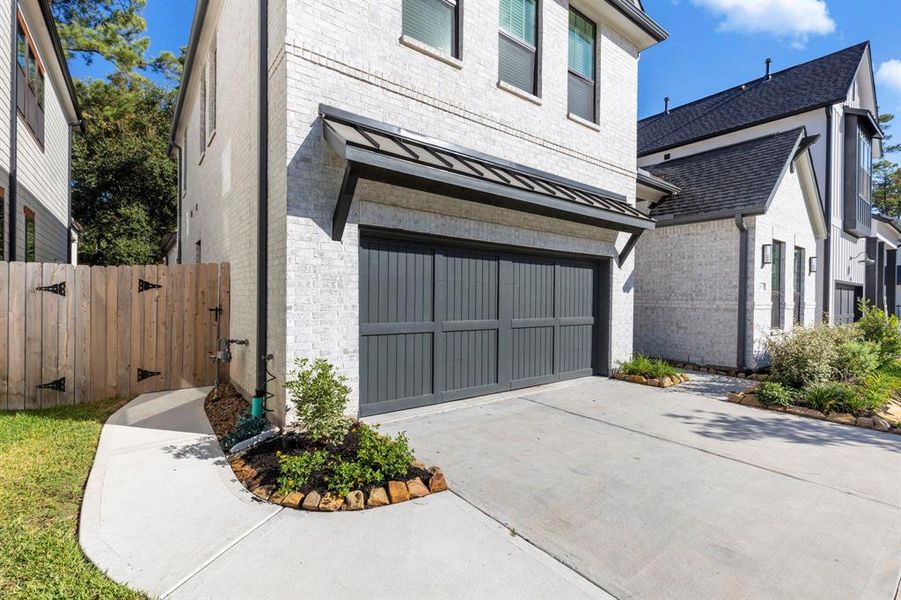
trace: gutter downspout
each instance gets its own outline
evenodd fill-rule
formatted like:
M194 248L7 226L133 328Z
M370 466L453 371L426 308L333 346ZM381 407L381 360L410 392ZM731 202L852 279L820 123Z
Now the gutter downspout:
M827 134L826 145L825 194L824 198L826 222L826 236L823 242L823 263L822 268L823 284L822 313L821 318L824 323L829 318L831 283L832 276L831 269L831 237L832 215L832 179L833 157L833 133L832 122L833 118L832 105L826 107L826 126Z
M172 140L171 144L177 151L178 168L177 169L178 174L177 189L177 220L176 241L177 253L176 264L182 264L182 213L183 209L182 200L182 192L184 184L184 179L186 175L183 158L183 149Z
M17 196L17 126L18 122L17 105L18 62L17 57L17 2L11 2L11 55L14 59L11 61L10 130L9 157L9 180L8 185L9 189L8 226L9 252L4 259L11 262L16 260Z
M259 33L258 98L259 102L258 115L258 194L257 269L257 299L256 331L257 343L256 387L252 403L252 414L256 417L263 416L266 409L265 404L268 396L267 389L268 338L267 333L268 308L268 103L268 0L260 0L259 11Z
M67 225L67 264L73 264L72 247L72 219L72 152L73 128L76 127L84 128L82 119L68 125L68 192L68 216L69 222Z
M738 368L743 370L746 366L745 362L746 356L747 312L747 291L749 244L748 233L744 215L735 214L735 222L739 232L739 269L737 334L736 363Z

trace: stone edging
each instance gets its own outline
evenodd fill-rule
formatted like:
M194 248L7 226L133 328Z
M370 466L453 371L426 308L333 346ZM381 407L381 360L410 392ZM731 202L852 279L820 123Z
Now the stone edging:
M645 377L641 375L630 375L617 371L612 377L618 380L631 382L654 387L668 388L689 381L688 376L683 373L672 377L666 377L659 379Z
M290 508L326 512L368 509L402 502L440 492L448 489L444 475L438 467L427 468L423 463L416 461L411 465L422 470L427 470L429 474L425 481L419 476L406 481L389 481L387 485L373 488L368 495L359 490L355 490L343 497L330 493L324 493L314 490L306 494L296 491L283 496L279 494L274 485L259 486L252 489L246 484L258 474L255 469L246 463L241 456L229 458L229 463L239 482L260 500Z
M849 413L842 413L832 412L827 415L817 410L806 407L793 405L785 406L773 404L767 405L761 402L754 393L757 388L757 384L741 392L733 392L728 395L728 401L731 402L762 409L785 413L852 426L897 434L901 434L901 428L892 426L889 422L877 415L856 417Z

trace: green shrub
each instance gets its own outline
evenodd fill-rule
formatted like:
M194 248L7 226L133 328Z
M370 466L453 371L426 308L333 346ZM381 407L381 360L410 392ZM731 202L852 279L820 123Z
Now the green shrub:
M866 377L878 369L882 363L882 358L879 345L874 342L866 340L851 340L841 345L839 349L839 357L836 364L838 380L856 380Z
M331 473L326 476L325 480L330 491L343 496L347 495L350 491L361 488L369 484L377 483L381 480L373 475L371 470L360 463L355 461L346 461L335 464Z
M351 389L345 384L346 377L338 373L335 367L323 358L315 360L310 367L308 359L296 359L296 369L289 374L292 378L285 383L285 387L290 393L290 399L295 405L298 417L305 426L311 439L318 441L336 443L342 440L348 430L350 423L343 413Z
M850 409L854 403L856 394L854 388L848 384L837 382L811 384L804 389L801 401L805 406L819 411L825 414L832 412L854 412Z
M859 400L862 405L861 409L880 409L888 402L894 389L896 389L897 382L893 376L886 372L878 371L867 376L858 387Z
M379 434L376 430L370 427L363 427L360 432L359 448L357 452L357 460L363 468L368 470L374 480L377 481L403 477L408 471L414 457L408 441L404 433L400 433L394 438Z
M883 364L887 364L901 357L901 331L898 318L895 314L890 315L863 298L857 305L862 317L855 324L865 340L878 344Z
M787 388L778 382L772 381L767 381L762 383L756 388L755 393L760 402L766 405L776 405L787 406L792 404L796 391Z
M640 375L648 378L659 379L666 377L673 377L678 375L678 371L664 360L658 359L652 359L646 356L639 354L635 354L631 360L620 363L620 372L627 375Z
M789 332L778 332L768 338L766 346L769 357L771 373L774 380L789 387L802 388L810 384L825 383L836 380L840 375L842 356L841 349L845 343L857 340L859 333L852 325L828 326L823 325L809 328L796 327Z
M289 455L277 452L280 472L278 479L278 483L282 493L298 490L311 483L311 478L315 473L326 470L334 460L333 456L325 450L317 450L294 455Z

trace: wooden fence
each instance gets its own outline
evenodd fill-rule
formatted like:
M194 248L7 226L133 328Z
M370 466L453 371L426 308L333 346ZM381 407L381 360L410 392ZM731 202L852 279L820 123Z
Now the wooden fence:
M208 357L216 351L218 337L229 337L230 287L228 264L166 265L95 267L45 263L0 262L0 410L41 408L140 393L213 384L217 367ZM220 375L227 376L226 365L220 367Z

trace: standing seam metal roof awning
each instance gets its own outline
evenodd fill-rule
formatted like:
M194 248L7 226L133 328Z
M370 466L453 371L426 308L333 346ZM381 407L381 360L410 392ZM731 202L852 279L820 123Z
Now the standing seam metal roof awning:
M506 208L628 232L635 238L644 230L654 228L654 220L627 203L623 196L579 183L437 140L327 106L319 106L323 124L323 136L334 150L348 161L333 221L333 239L341 240L357 182L361 178Z

